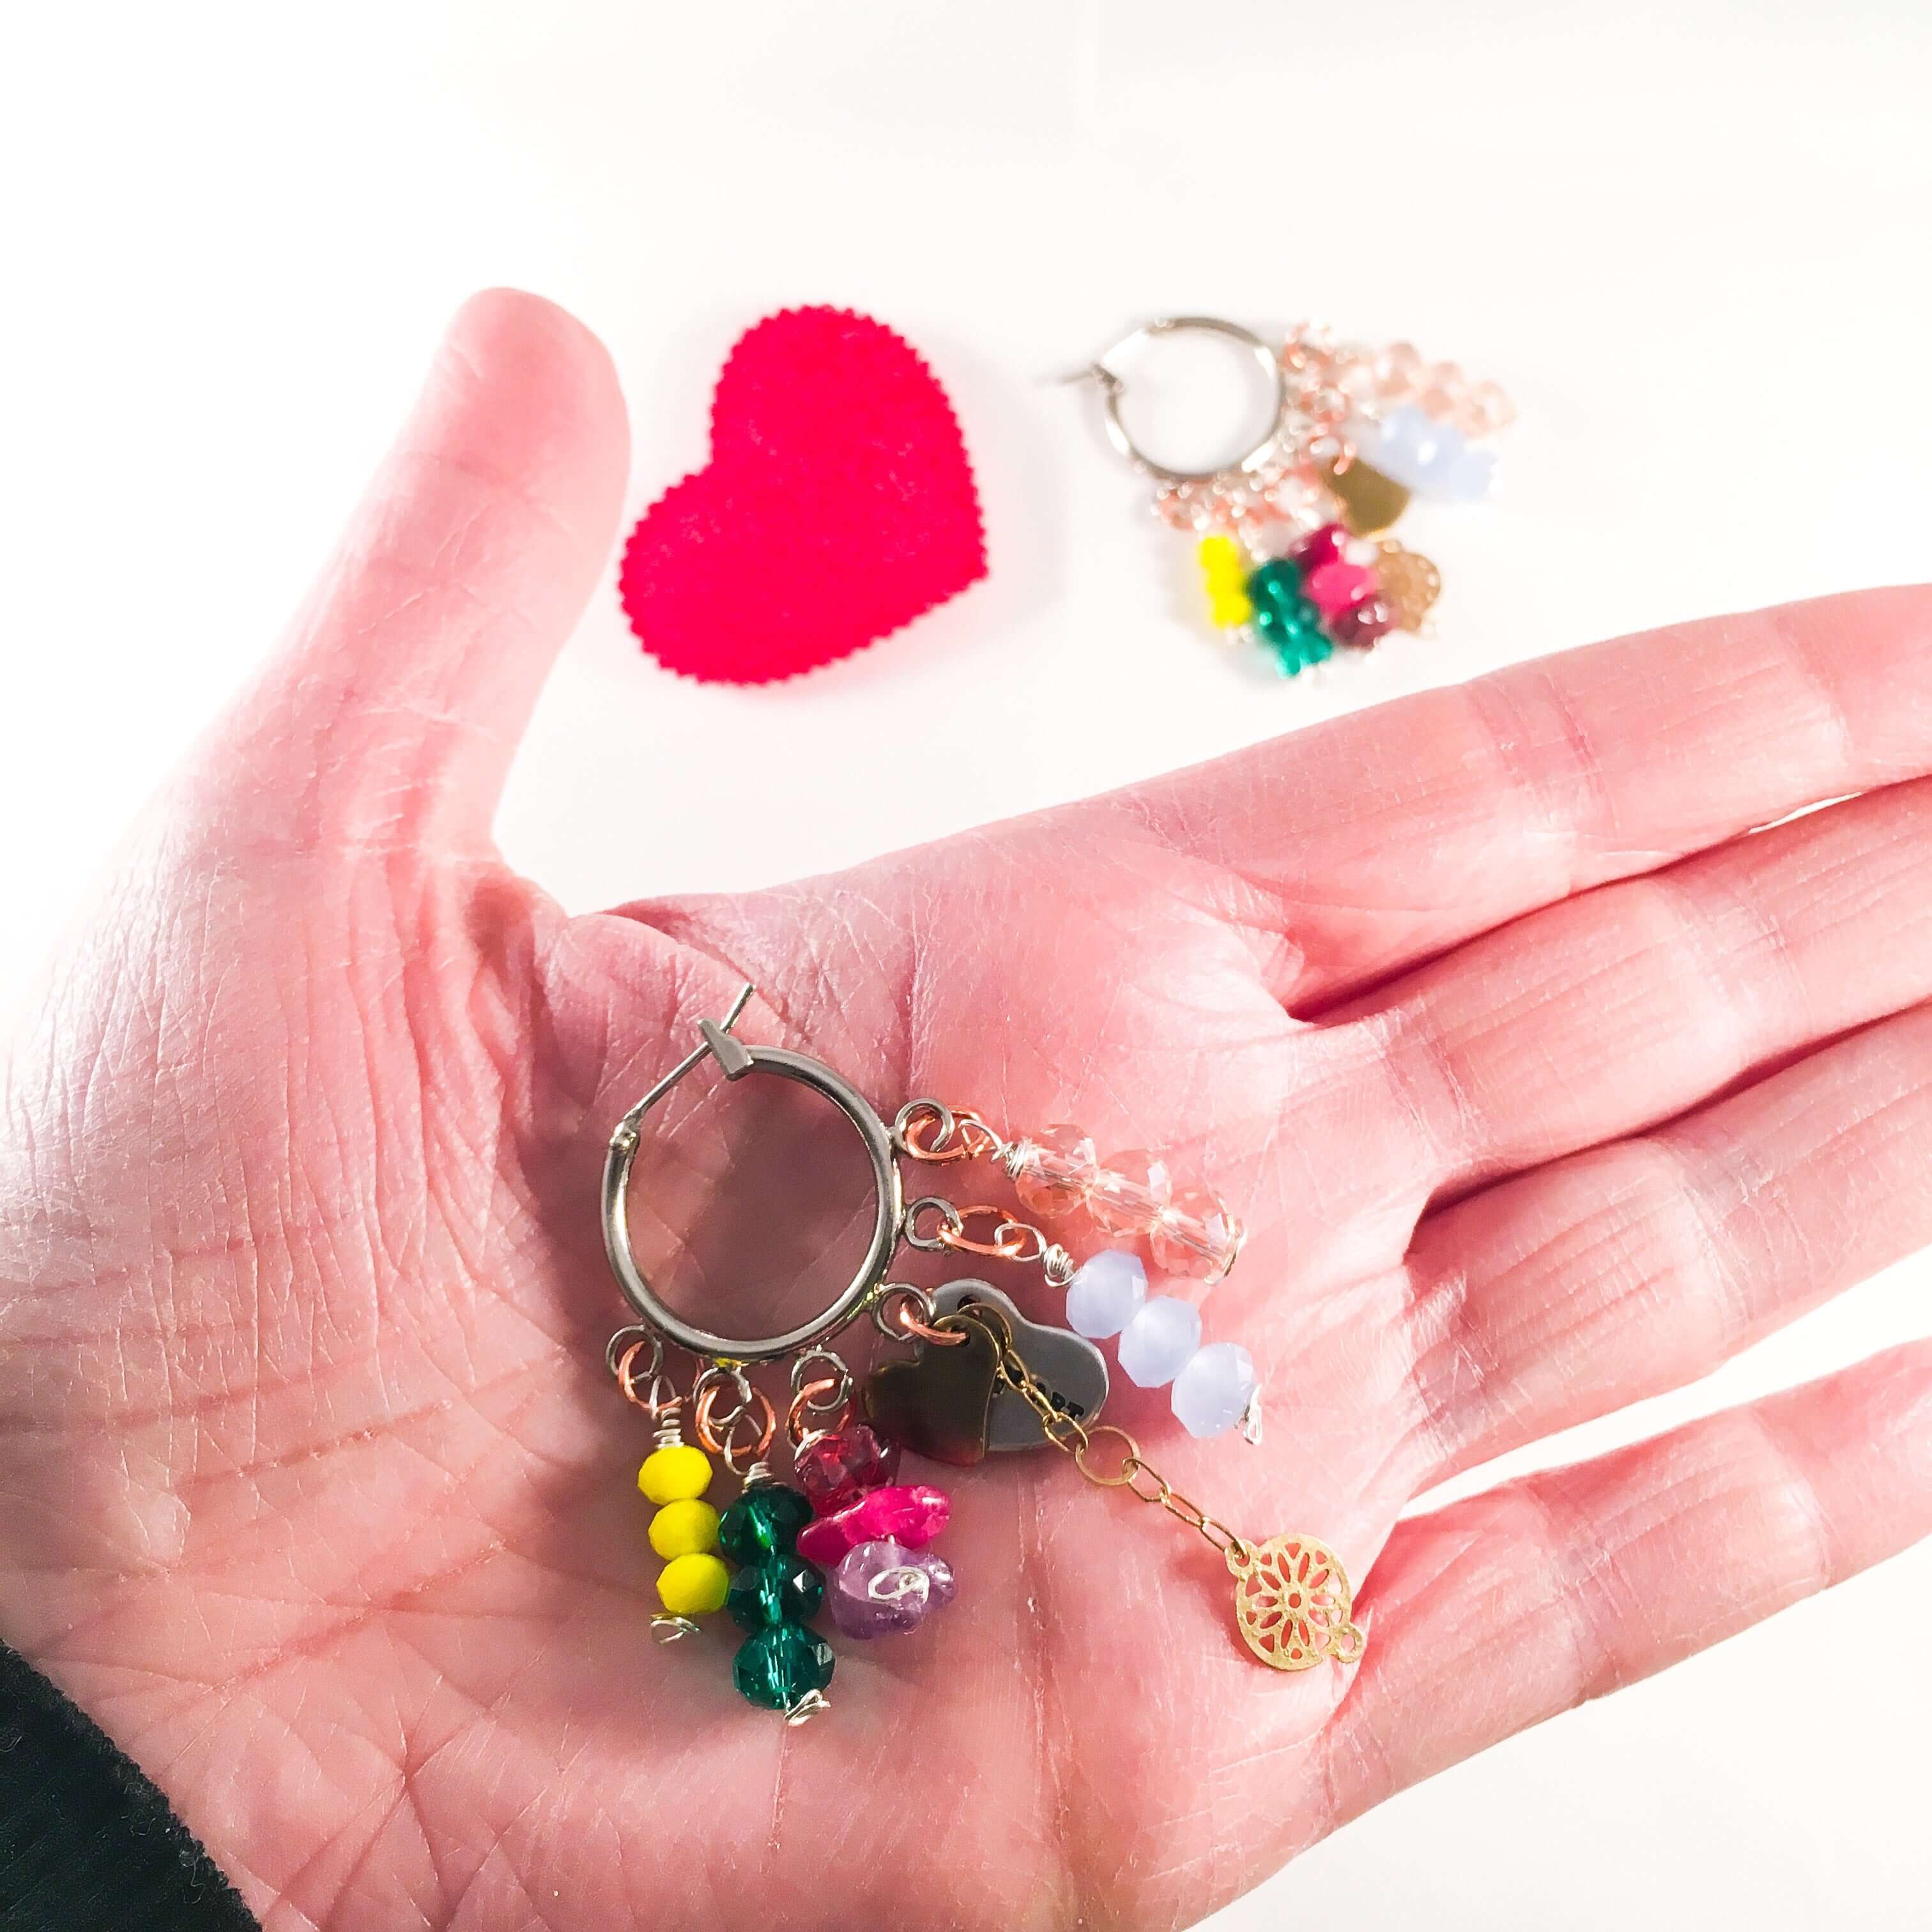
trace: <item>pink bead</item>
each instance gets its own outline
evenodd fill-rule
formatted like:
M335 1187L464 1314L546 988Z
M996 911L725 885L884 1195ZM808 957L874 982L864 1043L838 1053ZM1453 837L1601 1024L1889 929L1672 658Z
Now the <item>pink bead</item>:
M1478 414L1482 430L1490 434L1503 428L1515 418L1516 408L1505 392L1495 382L1486 381L1477 385L1471 394L1470 402L1473 410Z
M1310 532L1293 546L1290 554L1305 574L1345 560L1345 550L1350 536L1344 526L1337 523L1328 523Z
M1082 1128L1064 1124L1050 1126L1022 1144L1014 1169L1014 1186L1022 1203L1031 1213L1045 1216L1070 1211L1081 1204L1097 1168L1095 1143Z
M849 1550L868 1540L893 1540L908 1548L922 1548L944 1530L950 1515L950 1499L945 1492L926 1484L892 1485L872 1490L855 1503L834 1514L817 1518L799 1532L796 1546L798 1555L823 1568L835 1564Z
M1417 389L1424 366L1419 352L1410 343L1398 342L1387 347L1378 358L1377 369L1380 392L1384 399L1393 401L1407 400Z
M797 1486L807 1495L818 1516L832 1515L856 1502L865 1491L891 1483L898 1469L901 1448L896 1442L884 1442L865 1424L856 1424L812 1442L798 1451L794 1464Z
M1172 1180L1164 1158L1147 1150L1136 1150L1110 1157L1090 1184L1087 1205L1090 1218L1104 1232L1115 1237L1131 1238L1148 1232L1172 1196Z
M1453 421L1468 392L1468 380L1459 365L1445 361L1428 368L1420 377L1420 405L1427 414L1440 421Z
M1365 354L1355 354L1340 359L1333 373L1332 381L1336 389L1351 402L1358 402L1374 396L1377 386L1377 375L1373 358Z
M1325 617L1334 618L1374 593L1378 586L1373 572L1364 566L1339 561L1307 571L1302 582L1305 593Z
M1155 1223L1149 1241L1156 1263L1163 1271L1212 1283L1224 1277L1238 1256L1246 1231L1218 1197L1204 1190L1194 1189L1178 1195Z

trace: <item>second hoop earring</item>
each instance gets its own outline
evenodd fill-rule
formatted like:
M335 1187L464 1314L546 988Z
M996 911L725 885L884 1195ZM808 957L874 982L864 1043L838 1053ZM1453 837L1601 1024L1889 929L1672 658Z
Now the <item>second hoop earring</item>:
M1126 461L1156 484L1153 510L1168 527L1195 534L1210 617L1222 632L1264 647L1283 674L1292 676L1344 651L1366 651L1392 631L1421 632L1442 588L1435 565L1387 534L1415 496L1466 504L1487 494L1495 457L1488 440L1514 418L1514 407L1494 382L1472 382L1452 363L1429 364L1406 342L1381 349L1340 342L1313 324L1295 328L1279 348L1240 325L1208 316L1166 317L1129 332L1072 378L1098 386L1109 440ZM1139 446L1122 416L1126 382L1108 361L1144 342L1187 332L1218 336L1249 352L1260 365L1270 398L1270 426L1258 442L1216 468L1189 471L1159 464Z

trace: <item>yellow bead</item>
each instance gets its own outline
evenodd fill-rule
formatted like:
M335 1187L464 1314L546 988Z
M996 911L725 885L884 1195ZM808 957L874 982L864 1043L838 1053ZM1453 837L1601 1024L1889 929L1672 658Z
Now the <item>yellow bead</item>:
M1240 550L1233 538L1225 533L1215 533L1202 537L1197 548L1197 556L1203 574L1210 584L1245 575Z
M662 1504L701 1497L708 1487L713 1473L710 1460L703 1450L689 1445L679 1444L656 1449L646 1459L639 1472L638 1487L652 1503Z
M665 1610L677 1616L696 1616L713 1613L724 1605L729 1584L729 1572L723 1560L710 1553L694 1552L680 1556L668 1564L658 1579L657 1589Z
M710 1504L692 1498L673 1502L658 1509L650 1523L648 1533L652 1547L662 1558L674 1558L712 1549L716 1544L719 1521L718 1512Z
M1226 592L1214 592L1210 596L1211 620L1219 627L1233 628L1248 623L1253 614L1253 604L1244 590L1238 589Z

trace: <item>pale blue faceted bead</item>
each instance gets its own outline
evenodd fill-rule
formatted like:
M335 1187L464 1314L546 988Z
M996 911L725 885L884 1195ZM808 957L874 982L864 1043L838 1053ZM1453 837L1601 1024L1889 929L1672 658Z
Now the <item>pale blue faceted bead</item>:
M1490 488L1495 460L1493 451L1465 446L1457 460L1438 483L1432 483L1432 488L1448 500L1460 503L1471 503L1483 500Z
M1173 1381L1199 1348L1202 1324L1199 1311L1192 1304L1174 1298L1160 1297L1146 1301L1120 1334L1118 1352L1120 1368L1133 1382L1142 1388L1155 1388Z
M1417 439L1410 448L1417 488L1432 495L1447 495L1449 482L1466 454L1466 444L1460 432L1450 425L1441 424L1426 418L1427 432Z
M1074 1275L1067 1290L1066 1318L1069 1327L1081 1336L1096 1340L1119 1334L1141 1310L1147 1298L1147 1274L1138 1256L1126 1250L1104 1250L1090 1257Z
M1182 1368L1174 1381L1171 1398L1173 1413L1191 1435L1204 1438L1217 1436L1235 1426L1246 1413L1258 1384L1252 1360L1246 1348L1232 1342L1219 1342L1200 1348Z
M1418 406L1406 404L1390 412L1382 421L1372 455L1364 448L1364 459L1386 475L1413 489L1422 488L1426 464L1434 457L1439 427Z

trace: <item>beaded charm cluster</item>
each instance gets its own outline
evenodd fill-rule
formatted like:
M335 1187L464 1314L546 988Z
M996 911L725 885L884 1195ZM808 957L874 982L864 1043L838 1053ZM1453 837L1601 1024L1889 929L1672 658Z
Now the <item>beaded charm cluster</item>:
M661 1342L634 1330L620 1330L610 1349L620 1391L656 1421L656 1444L638 1469L638 1488L656 1508L646 1532L653 1552L667 1561L656 1586L663 1610L653 1618L654 1634L665 1642L696 1634L699 1621L723 1609L746 1636L734 1659L733 1682L743 1697L799 1723L824 1710L835 1660L830 1645L808 1628L830 1596L832 1619L844 1635L861 1640L913 1630L957 1593L950 1566L927 1547L945 1527L951 1507L946 1492L929 1484L897 1482L900 1448L850 1417L850 1375L830 1350L813 1350L802 1359L789 1419L796 1486L773 1480L768 1461L776 1415L742 1372L718 1364L699 1373L689 1405L670 1388ZM705 1498L717 1474L713 1455L743 1478L740 1496L722 1514ZM682 1441L679 1418L688 1406L711 1453ZM650 1354L649 1392L639 1390L638 1358Z
M1284 1670L1360 1654L1345 1573L1327 1547L1304 1537L1250 1542L1180 1494L1142 1456L1132 1436L1100 1418L1109 1378L1096 1339L1117 1336L1120 1370L1142 1388L1170 1387L1172 1412L1194 1436L1216 1436L1241 1424L1258 1441L1258 1398L1252 1359L1234 1342L1204 1343L1199 1311L1181 1297L1148 1295L1147 1267L1132 1246L1106 1248L1081 1264L1038 1226L986 1203L961 1206L934 1193L904 1202L898 1164L990 1160L1006 1174L1026 1210L1044 1218L1079 1211L1116 1244L1144 1243L1159 1268L1207 1282L1220 1280L1235 1262L1244 1232L1222 1202L1199 1186L1176 1187L1165 1160L1142 1150L1100 1160L1090 1136L1068 1126L1009 1141L976 1114L924 1099L907 1103L890 1130L862 1096L819 1063L782 1048L748 1046L730 1034L752 990L746 986L724 1021L700 1024L702 1043L624 1116L607 1148L604 1194L605 1245L620 1284L642 1320L611 1336L605 1359L624 1397L650 1418L655 1442L637 1474L659 1570L653 1634L666 1642L692 1636L722 1610L740 1633L730 1676L742 1696L796 1724L828 1709L835 1654L812 1624L824 1611L841 1636L861 1642L914 1633L958 1594L952 1566L934 1547L952 1513L946 1491L900 1475L902 1452L964 1468L993 1454L1047 1447L1061 1451L1088 1482L1130 1492L1198 1533L1222 1553L1236 1582L1235 1624L1253 1655ZM850 1284L820 1316L776 1337L734 1339L692 1326L662 1302L630 1252L626 1200L643 1115L707 1058L730 1080L767 1070L820 1091L858 1128L873 1164L877 1210L871 1248ZM1065 1298L1066 1328L1031 1320L1000 1289L975 1278L950 1281L932 1294L886 1278L901 1244L924 1252L1034 1266ZM911 1354L879 1363L859 1382L830 1343L861 1314ZM781 1412L748 1372L782 1365L789 1371L790 1403ZM728 1508L710 1500L720 1462L740 1487ZM669 1366L673 1347L695 1362L688 1387ZM794 1480L775 1476L772 1460L789 1451Z
M1490 440L1514 419L1514 406L1495 382L1472 381L1453 362L1428 362L1406 341L1379 348L1340 341L1317 324L1298 326L1276 351L1249 332L1211 317L1183 317L1154 323L1136 334L1158 335L1196 328L1233 337L1274 358L1279 406L1269 436L1236 463L1196 475L1168 471L1144 456L1124 430L1116 405L1123 382L1101 363L1090 366L1106 395L1114 442L1136 466L1157 480L1153 512L1168 527L1193 534L1210 620L1227 636L1264 648L1283 674L1292 676L1343 652L1365 652L1392 632L1422 632L1442 587L1436 566L1388 534L1415 496L1450 503L1474 503L1487 495L1496 458Z

